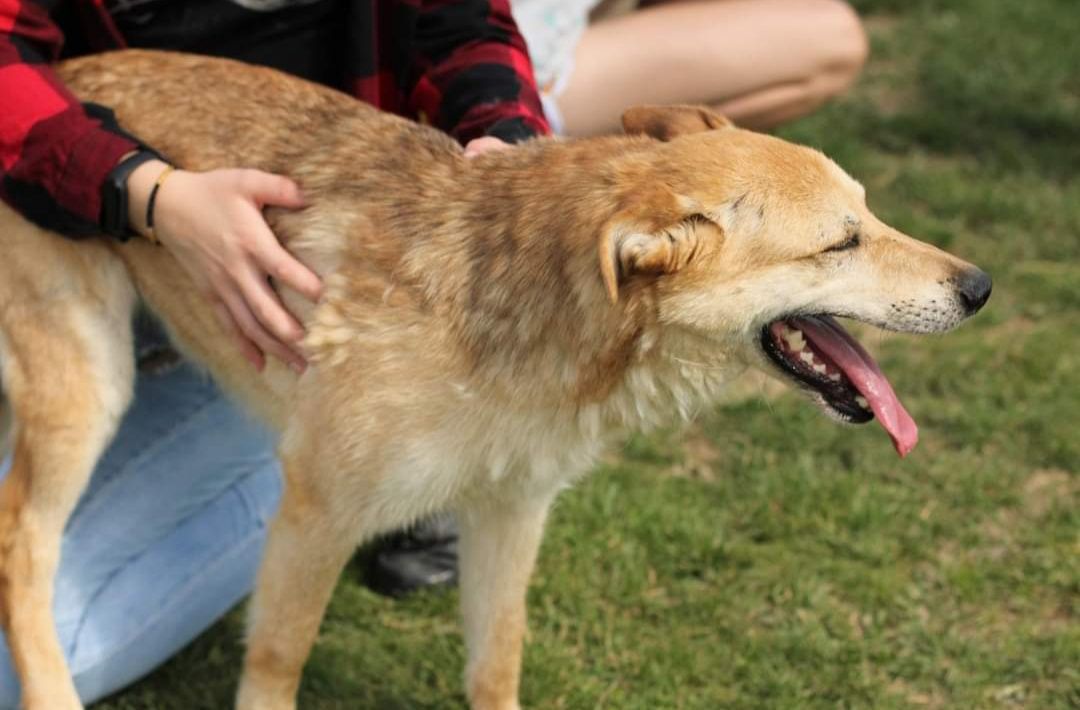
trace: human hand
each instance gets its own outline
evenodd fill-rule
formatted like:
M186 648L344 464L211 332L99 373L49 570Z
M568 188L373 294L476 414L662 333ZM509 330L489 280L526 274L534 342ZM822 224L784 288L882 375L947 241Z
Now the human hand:
M510 144L506 143L500 139L492 136L484 136L472 140L467 143L465 147L464 152L466 158L472 158L483 153L491 151L503 150L512 147Z
M272 354L300 373L307 365L297 346L305 331L287 310L269 283L270 276L314 302L321 296L321 279L283 248L266 223L261 210L268 205L297 209L305 205L297 185L287 178L251 169L222 169L201 173L176 170L159 189L154 210L155 235L190 275L201 292L210 299L221 322L233 334L245 357L260 371L265 365L265 354ZM151 187L165 165L158 161L151 161L138 168L129 179L132 227L145 233L145 204Z

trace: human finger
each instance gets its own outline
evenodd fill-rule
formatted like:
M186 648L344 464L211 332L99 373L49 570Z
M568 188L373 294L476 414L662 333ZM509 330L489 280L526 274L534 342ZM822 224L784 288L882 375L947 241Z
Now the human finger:
M222 301L215 299L212 304L215 314L221 325L233 338L239 347L241 354L260 372L265 366L265 356L252 340L243 333L229 310Z
M500 139L493 136L484 136L471 140L466 144L464 153L466 158L472 158L487 152L507 149L511 146Z
M258 320L249 307L246 300L239 291L229 291L225 296L225 301L230 313L245 336L252 340L259 349L274 356L298 372L302 371L307 366L302 357L291 349L284 343L272 335Z
M305 206L305 202L299 186L292 180L287 177L257 170L245 170L241 178L243 191L257 202L259 206L270 205L291 208L299 208Z
M247 305L263 327L284 344L298 342L304 335L304 329L296 319L285 307L277 293L272 289L265 274L252 262L241 267L243 272L236 275L236 282Z
M283 247L266 227L267 235L259 242L264 245L253 254L259 266L268 274L280 283L293 289L312 302L318 301L322 293L322 281L318 276Z

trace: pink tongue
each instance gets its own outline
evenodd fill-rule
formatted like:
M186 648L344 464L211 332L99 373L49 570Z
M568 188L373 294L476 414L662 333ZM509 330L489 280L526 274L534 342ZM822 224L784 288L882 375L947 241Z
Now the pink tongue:
M892 387L873 358L833 318L826 316L791 318L790 323L804 333L817 349L837 365L860 393L865 397L878 420L889 435L898 454L903 457L913 449L919 439L917 425L898 399Z

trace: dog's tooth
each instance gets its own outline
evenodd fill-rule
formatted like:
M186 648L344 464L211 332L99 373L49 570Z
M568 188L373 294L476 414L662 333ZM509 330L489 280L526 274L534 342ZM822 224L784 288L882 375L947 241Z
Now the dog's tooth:
M812 351L807 350L803 350L799 355L800 359L805 363L812 366L816 362Z
M859 395L855 397L855 402L861 407L865 409L869 409L869 404L865 397Z
M827 367L822 363L818 363L813 365L813 369L816 373L821 374L825 374Z
M798 352L803 350L805 346L805 342L803 334L800 330L788 328L785 332L783 336L789 348L794 352Z
M834 372L829 374L827 378L834 382L840 382L842 378L839 373Z

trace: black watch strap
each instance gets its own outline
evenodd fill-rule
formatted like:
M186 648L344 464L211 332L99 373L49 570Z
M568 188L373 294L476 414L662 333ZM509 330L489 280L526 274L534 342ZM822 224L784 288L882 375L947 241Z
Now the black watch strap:
M135 235L129 227L128 214L128 199L127 180L135 169L150 160L163 160L159 154L152 150L140 148L132 155L121 161L108 175L102 187L102 193L100 225L104 233L124 242Z

